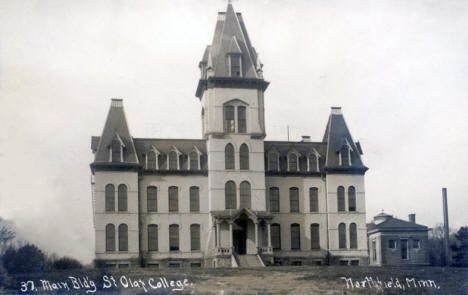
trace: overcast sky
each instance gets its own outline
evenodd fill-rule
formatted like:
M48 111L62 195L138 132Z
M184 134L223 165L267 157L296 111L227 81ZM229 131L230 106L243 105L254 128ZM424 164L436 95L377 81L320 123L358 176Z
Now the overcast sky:
M90 137L101 134L112 96L124 98L125 111L133 137L201 138L200 103L194 94L199 76L198 65L206 45L211 43L218 11L224 11L227 3L221 0L75 1L2 1L0 6L0 216L13 220L18 228L19 236L37 244L48 252L74 256L89 263L94 255L94 237L89 164L92 160ZM368 221L382 209L403 219L415 211L417 222L431 227L442 221L441 187L448 188L451 227L468 225L468 1L382 1L310 1L256 1L234 0L234 9L243 14L250 37L264 64L264 76L271 83L265 98L267 140L286 140L286 125L290 126L292 140L299 140L301 135L310 135L314 141L321 141L331 106L341 106L354 139L360 141L364 150L363 160L370 169L366 175L366 204Z

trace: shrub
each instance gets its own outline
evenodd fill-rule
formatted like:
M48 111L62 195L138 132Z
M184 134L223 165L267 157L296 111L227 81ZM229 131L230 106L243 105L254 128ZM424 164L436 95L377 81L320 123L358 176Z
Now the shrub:
M3 265L7 270L10 274L21 273L35 272L43 270L46 262L46 258L43 252L38 248L34 245L28 244L16 250L11 247L8 248L3 256Z
M67 257L63 257L58 259L53 262L53 268L57 270L77 269L81 269L82 268L82 264L77 260L73 258Z

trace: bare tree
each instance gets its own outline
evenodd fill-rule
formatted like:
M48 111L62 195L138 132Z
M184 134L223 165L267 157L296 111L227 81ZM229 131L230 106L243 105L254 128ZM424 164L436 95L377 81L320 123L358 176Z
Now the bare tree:
M3 255L5 251L9 244L16 236L15 232L11 229L10 228L4 219L0 217L0 255Z

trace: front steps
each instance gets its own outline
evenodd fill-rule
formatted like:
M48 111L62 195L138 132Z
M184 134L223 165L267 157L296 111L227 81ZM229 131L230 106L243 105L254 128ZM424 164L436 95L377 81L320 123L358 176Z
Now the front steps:
M259 267L265 267L265 266L259 255L253 254L255 255L236 255L237 260L238 264L238 267L244 268Z

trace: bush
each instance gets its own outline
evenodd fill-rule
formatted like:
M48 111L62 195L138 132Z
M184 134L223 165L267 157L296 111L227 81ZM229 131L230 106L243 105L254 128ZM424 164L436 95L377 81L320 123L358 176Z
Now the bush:
M73 258L67 257L63 257L58 259L53 262L53 268L57 270L79 269L83 268L82 267L82 264L77 260Z
M46 258L43 252L38 248L34 245L28 244L17 250L11 247L8 248L3 256L3 265L7 270L10 274L21 273L35 272L43 270L46 262Z

